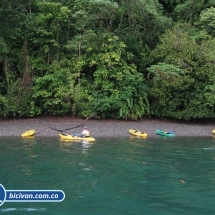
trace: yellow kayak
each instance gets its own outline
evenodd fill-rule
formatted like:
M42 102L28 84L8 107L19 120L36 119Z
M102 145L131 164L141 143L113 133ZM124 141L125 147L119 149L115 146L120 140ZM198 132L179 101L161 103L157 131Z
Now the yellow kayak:
M212 133L215 134L215 130L212 130Z
M60 133L59 135L61 139L68 140L82 140L91 141L95 141L95 138L91 137L84 137L74 136L66 134L64 134Z
M141 137L147 137L147 133L135 130L130 129L129 132L130 134Z
M35 130L33 129L33 130L26 131L20 135L22 136L20 137L30 137L34 135L35 134Z

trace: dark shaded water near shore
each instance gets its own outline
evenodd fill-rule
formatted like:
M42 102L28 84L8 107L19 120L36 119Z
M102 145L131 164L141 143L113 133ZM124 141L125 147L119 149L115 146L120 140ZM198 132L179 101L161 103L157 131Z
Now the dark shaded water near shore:
M211 137L203 138L183 137L165 138L161 137L144 139L131 137L125 138L100 138L91 144L84 142L65 142L55 138L36 137L31 139L11 138L0 138L0 183L8 190L63 190L66 198L61 202L21 202L17 203L11 202L5 202L0 208L0 214L45 215L55 214L64 215L104 215L108 214L115 215L146 215L172 215L191 214L196 215L215 214L214 202L215 198L215 138Z

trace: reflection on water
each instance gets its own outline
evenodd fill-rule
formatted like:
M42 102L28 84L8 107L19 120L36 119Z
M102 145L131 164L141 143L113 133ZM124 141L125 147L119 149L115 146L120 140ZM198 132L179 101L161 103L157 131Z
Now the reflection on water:
M214 150L215 148L214 147L210 147L208 148L204 148L204 150Z
M36 137L27 139L17 138L1 138L0 145L0 170L1 168L0 183L7 189L12 189L16 190L21 189L59 189L64 191L66 196L64 201L60 203L12 203L5 202L0 209L1 213L29 215L40 214L82 215L109 214L120 214L137 215L141 214L172 215L176 215L187 214L191 215L214 214L215 210L213 200L215 193L215 138L139 138L135 137L121 138L98 138L95 142L77 141L63 141L58 138L40 138Z
M64 150L68 152L71 152L71 149L74 149L76 146L81 144L82 146L82 152L83 154L87 154L88 149L95 143L93 142L92 142L84 140L66 140L60 139L60 147L63 151Z
M16 211L18 212L23 211L23 212L27 211L25 212L38 211L44 211L47 209L43 208L6 208L4 209L0 209L1 212L16 212Z

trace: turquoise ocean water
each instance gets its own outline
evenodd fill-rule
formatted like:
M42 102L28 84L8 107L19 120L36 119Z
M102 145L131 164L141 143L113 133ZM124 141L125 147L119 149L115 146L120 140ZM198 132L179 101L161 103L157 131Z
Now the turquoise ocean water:
M92 144L85 142L65 142L55 138L45 138L37 137L29 139L18 138L0 138L0 183L8 190L63 190L66 198L61 202L5 202L0 208L0 214L41 215L117 215L179 215L183 214L190 215L215 214L215 138L211 137L197 138L185 138L181 137L167 138L163 137L142 139L133 137L123 138L99 138Z

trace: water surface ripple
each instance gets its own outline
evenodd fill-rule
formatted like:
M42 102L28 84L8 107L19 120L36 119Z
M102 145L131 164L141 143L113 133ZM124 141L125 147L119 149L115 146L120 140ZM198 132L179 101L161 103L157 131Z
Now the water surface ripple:
M5 202L0 208L0 214L13 214L32 215L37 214L46 215L68 215L72 214L77 215L142 215L179 215L183 214L190 215L215 214L214 202L215 192L215 138L190 138L181 137L167 138L148 138L144 139L131 137L125 138L99 138L92 144L85 142L67 142L61 141L57 138L34 138L29 139L13 138L0 138L0 183L8 190L63 190L66 196L63 202L36 202L23 202L19 203Z

